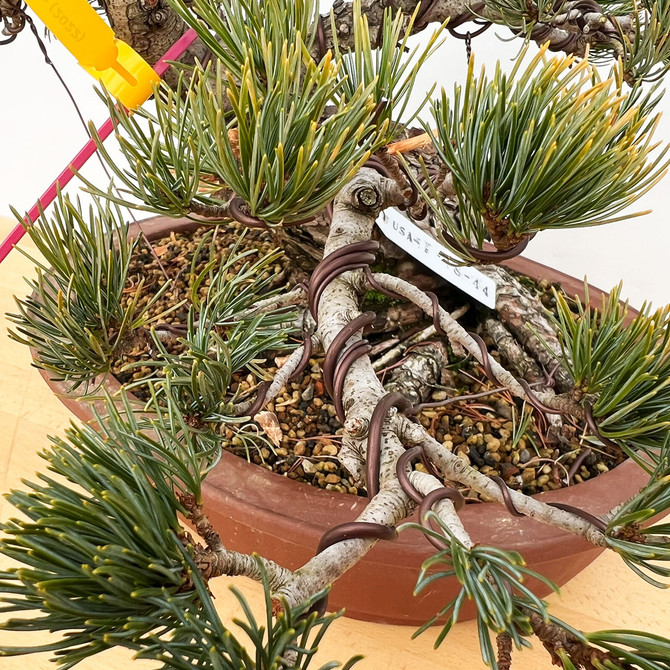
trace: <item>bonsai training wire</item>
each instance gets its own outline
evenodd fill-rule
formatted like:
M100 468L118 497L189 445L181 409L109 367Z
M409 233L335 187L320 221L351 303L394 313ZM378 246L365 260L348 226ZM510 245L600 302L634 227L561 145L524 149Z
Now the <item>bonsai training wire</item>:
M39 218L41 210L45 210L56 198L59 190L62 189L96 152L97 148L94 139L89 139L68 165L63 170L33 206L24 218L24 222L17 225L0 245L0 263L4 260L13 248L20 240L26 232L26 228ZM169 61L179 59L197 38L197 33L192 29L188 29L165 53L153 68L161 78L169 67ZM100 141L104 141L113 131L114 125L111 116L97 130Z

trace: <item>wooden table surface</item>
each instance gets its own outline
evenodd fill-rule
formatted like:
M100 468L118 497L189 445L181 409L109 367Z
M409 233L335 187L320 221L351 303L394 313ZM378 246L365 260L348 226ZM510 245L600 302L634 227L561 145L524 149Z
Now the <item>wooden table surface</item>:
M0 266L0 360L4 364L0 379L0 491L18 487L22 478L32 478L36 470L43 469L43 462L37 454L48 446L47 435L61 435L72 416L50 392L31 363L27 348L8 339L5 313L14 309L13 295L25 296L28 290L22 276L34 276L32 264L16 249ZM555 615L586 631L616 628L636 628L670 636L670 594L647 585L634 575L612 552L608 552L563 588L561 594L549 597ZM333 626L323 642L317 659L323 663L332 659L345 660L359 652L367 657L356 667L362 670L479 670L485 668L479 656L475 625L471 622L456 625L441 648L433 650L434 632L430 631L411 641L412 628L374 624L341 618ZM112 650L80 664L81 670L125 670L157 667L152 662L131 661L131 653L123 650ZM553 667L546 652L540 648L515 653L514 670L549 670ZM41 670L55 667L44 654L0 659L0 670ZM239 613L236 602L227 588L232 580L220 578L211 583L219 610L226 621ZM0 631L0 646L22 645L47 641L48 636L29 634L15 635ZM261 592L257 584L245 579L235 581L249 598L256 612L262 613ZM15 512L3 497L0 501L0 518L5 520ZM0 238L4 237L15 223L0 217ZM10 564L0 555L0 570ZM32 245L23 242L23 248L30 251Z

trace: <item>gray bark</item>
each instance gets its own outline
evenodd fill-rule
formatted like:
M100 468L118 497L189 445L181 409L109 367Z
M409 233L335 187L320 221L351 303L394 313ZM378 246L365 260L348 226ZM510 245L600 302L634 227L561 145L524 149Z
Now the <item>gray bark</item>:
M128 43L153 65L164 52L184 31L184 24L165 0L103 0L111 24L119 37ZM590 45L608 45L617 56L622 47L615 37L620 29L634 39L634 30L630 16L609 17L599 12L572 10L569 21L567 15L558 16L554 25L537 24L530 37L539 43L550 42L550 49L583 56ZM442 23L449 19L453 22L460 17L476 18L471 9L476 4L479 16L504 25L501 16L486 7L485 2L473 3L463 0L438 0L434 2L415 0L361 0L362 10L367 18L373 46L379 46L385 8L403 12L410 16L420 4L429 8L415 25L412 32L419 33L430 23ZM336 0L332 9L338 41L342 48L347 49L353 47L353 4L344 0ZM333 34L330 13L322 16L326 49L333 48ZM198 40L183 61L204 58L208 52ZM320 46L315 44L314 55L318 58Z
M449 480L462 483L498 502L505 502L498 485L449 452L421 427L392 409L387 416L381 438L379 491L356 521L394 525L411 513L415 506L401 488L395 471L398 458L408 445L422 445L429 457L442 471ZM324 255L328 255L347 245L369 239L380 208L397 204L401 198L397 185L367 169L362 169L355 179L344 188L335 201L333 222ZM363 476L370 416L386 391L378 379L367 355L352 363L344 381L343 404L346 414L340 460L357 478ZM337 543L324 550L295 572L275 593L286 598L289 606L301 602L337 579L360 560L375 543L375 539L352 539ZM360 314L360 296L364 293L366 284L361 269L340 274L325 287L318 308L318 334L326 353L343 327ZM592 524L572 514L552 507L515 491L509 493L518 510L536 519L581 536L600 547L606 544L603 534ZM409 299L428 313L432 313L432 302L422 291L402 280L388 275L376 274L374 279L384 287ZM479 361L483 357L478 345L445 310L439 309L440 323L450 340L471 352ZM496 378L514 393L523 397L525 392L510 372L493 359L488 362ZM467 534L462 534L460 523L448 503L436 507L437 514L468 542ZM422 487L432 488L437 483L412 475ZM351 336L349 342L359 341L363 335L359 332Z
M187 29L184 21L175 13L166 0L102 0L109 22L117 37L128 44L153 66ZM208 51L200 40L196 40L180 60L184 63L193 64L196 59L201 61L207 56ZM168 72L165 77L168 84L173 84L173 76Z
M494 280L497 286L496 309L499 319L513 334L531 356L545 367L548 372L556 368L554 375L558 391L565 393L574 389L574 381L564 366L558 364L561 348L556 332L547 318L545 309L539 300L524 287L506 270L499 266L489 265L478 268Z
M439 342L426 342L417 346L409 353L405 362L392 371L389 381L383 384L388 392L398 392L402 394L413 404L418 404L427 400L431 392L440 381L442 371L449 362L446 346Z

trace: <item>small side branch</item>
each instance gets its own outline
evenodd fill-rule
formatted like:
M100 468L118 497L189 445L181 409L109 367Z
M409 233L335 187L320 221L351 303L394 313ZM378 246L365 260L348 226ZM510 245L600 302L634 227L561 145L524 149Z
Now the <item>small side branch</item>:
M227 202L219 205L194 200L189 203L188 207L190 212L208 219L229 219L229 206Z
M283 307L292 306L302 306L306 305L306 289L302 286L298 286L292 290L257 302L253 305L244 313L244 317L254 316L265 313L274 311Z
M512 662L512 639L510 635L506 633L501 633L496 636L498 670L510 670Z
M440 324L453 346L461 347L473 355L478 362L484 364L484 359L479 346L474 339L468 333L447 311L440 307L438 311ZM374 280L386 289L399 294L421 307L427 315L432 316L433 312L433 304L428 296L421 290L404 280L386 274L378 273L374 275ZM491 370L501 385L507 387L511 392L520 397L525 398L526 393L514 376L489 355L488 364Z
M219 536L200 506L192 495L181 495L180 500L188 512L188 517L197 532L206 543L205 547L194 542L194 558L197 568L204 579L208 580L220 576L243 576L251 578L257 581L262 581L262 576L259 565L255 557L225 548ZM277 588L291 579L292 575L291 571L270 560L260 557L260 561L268 579L271 588Z
M455 537L462 545L468 549L472 548L474 544L462 523L457 513L453 502L448 499L443 499L438 501L433 508L444 524L448 527ZM444 488L442 483L435 477L426 473L415 470L409 473L409 480L413 487L420 493L425 496L433 491Z
M537 613L530 610L526 610L533 632L540 640L545 648L549 653L554 664L562 667L563 664L559 655L561 651L565 652L573 663L579 668L620 667L619 663L607 652L592 647L576 637L569 631L555 623L547 622ZM608 665L608 660L612 665Z
M501 504L505 504L505 498L499 486L493 480L472 468L429 435L422 427L405 420L405 427L402 437L410 444L422 446L430 460L439 468L447 479L470 487L474 490ZM517 510L527 516L541 522L582 537L594 545L604 547L608 546L605 535L590 522L571 513L548 505L515 490L508 490L508 495Z
M263 400L257 405L258 398L247 400L233 405L231 412L236 416L244 416L248 414L251 408L256 405L254 414L262 410L265 405L276 397L289 381L291 376L295 373L302 359L304 351L304 344L295 349L281 367L280 367L270 385L266 388L259 384L259 393L263 393ZM313 349L320 345L320 338L316 333L311 336Z
M339 542L319 553L307 563L293 573L292 577L277 590L275 595L284 597L290 606L296 606L338 579L347 571L359 562L378 541L374 539L351 539ZM356 521L374 523L389 526L394 526L413 512L414 504L405 494L396 479L384 487L371 501Z
M495 343L498 349L506 360L512 372L530 383L540 383L544 381L545 377L536 361L531 358L521 347L515 338L503 324L498 320L494 318L487 318L484 323L484 327Z
M438 307L437 311L440 324L453 347L465 349L469 353L481 364L488 368L497 381L514 395L528 401L532 404L533 398L529 398L529 394L513 375L488 353L485 359L479 344L444 308ZM433 312L433 304L430 298L421 290L406 281L390 275L378 273L373 276L376 282L386 289L401 295L421 307L427 315L432 316ZM568 413L580 419L584 419L584 411L582 407L565 396L556 396L552 393L539 393L534 396L547 406L557 410L557 412Z
M620 29L633 40L632 22L629 15L609 16L597 11L577 10L575 18L573 13L555 16L552 23L537 23L529 37L540 45L549 41L551 50L584 56L589 45L609 45L615 53L621 49L616 40ZM487 6L485 2L468 3L463 0L425 0L421 3L419 18L413 26L412 33L419 33L432 23L441 23L450 18L452 25L457 25L464 19L480 17L504 26L508 24L496 9ZM388 0L382 3L378 0L362 0L362 11L368 18L373 47L378 47L381 42L383 9L388 7L410 15L419 4L417 0ZM334 23L341 49L354 48L353 11L350 3L338 0L333 3ZM323 49L331 48L333 40L331 21L327 14L323 18ZM517 36L525 37L524 31L508 26ZM577 19L582 19L584 28L580 27ZM528 23L533 19L529 13Z
M557 387L559 392L570 392L574 387L574 382L565 367L559 363L562 352L556 332L545 315L546 311L541 302L505 269L499 266L488 265L480 267L481 271L495 281L497 289L496 298L496 310L500 319L536 361L543 365L548 370L553 369Z

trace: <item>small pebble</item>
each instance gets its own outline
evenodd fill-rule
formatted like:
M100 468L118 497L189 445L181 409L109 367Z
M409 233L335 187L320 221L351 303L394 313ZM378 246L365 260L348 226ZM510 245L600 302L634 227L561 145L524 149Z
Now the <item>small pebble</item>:
M519 462L522 463L526 463L531 460L531 454L529 450L528 449L524 449L519 452Z

